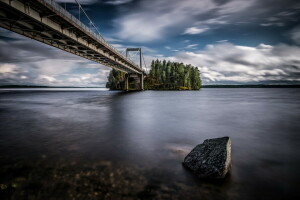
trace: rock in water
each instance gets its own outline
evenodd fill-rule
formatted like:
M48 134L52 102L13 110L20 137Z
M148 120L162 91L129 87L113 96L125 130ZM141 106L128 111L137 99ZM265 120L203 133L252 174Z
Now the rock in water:
M229 137L221 137L223 138L206 139L203 143L196 146L185 158L183 164L185 167L201 178L224 178L227 173L231 167L231 141Z

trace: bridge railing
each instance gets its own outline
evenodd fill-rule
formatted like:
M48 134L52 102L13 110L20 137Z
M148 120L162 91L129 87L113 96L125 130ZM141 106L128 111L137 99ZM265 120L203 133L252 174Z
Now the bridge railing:
M92 35L100 41L110 48L117 54L124 59L129 61L132 65L138 68L140 67L131 60L132 59L127 58L118 51L120 50L118 50L105 40L102 35L98 32L97 33L92 30L74 16L61 6L53 0L44 0L45 2L57 11L62 14L75 23L83 29Z

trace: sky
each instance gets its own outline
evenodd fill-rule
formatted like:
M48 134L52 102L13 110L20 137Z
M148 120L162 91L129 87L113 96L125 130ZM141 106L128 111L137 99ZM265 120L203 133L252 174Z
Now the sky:
M201 78L204 85L221 84L300 84L300 0L295 0L78 0L106 40L122 51L127 47L142 47L148 69L152 59L164 59L197 66L201 72ZM29 85L103 87L107 81L107 77L111 69L102 65L71 54L6 30L0 27L0 85L7 85L16 84ZM76 17L78 17L78 9L74 0L55 0ZM132 58L137 61L137 56Z

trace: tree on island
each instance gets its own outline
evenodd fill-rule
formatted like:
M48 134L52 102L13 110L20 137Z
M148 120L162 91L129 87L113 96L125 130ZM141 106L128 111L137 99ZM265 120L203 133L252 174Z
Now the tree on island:
M166 60L161 61L159 60L153 60L151 64L151 69L149 73L145 78L144 83L144 88L147 90L200 90L201 86L200 72L198 68L191 65L185 65L182 63L166 61ZM120 90L124 89L125 81L125 73L114 69L109 73L108 80L106 87L107 87L113 90Z
M151 64L151 69L148 76L145 79L145 89L164 90L200 90L201 86L200 72L198 68L191 65L185 65L182 63L166 61L166 60L161 61L159 60L153 60Z

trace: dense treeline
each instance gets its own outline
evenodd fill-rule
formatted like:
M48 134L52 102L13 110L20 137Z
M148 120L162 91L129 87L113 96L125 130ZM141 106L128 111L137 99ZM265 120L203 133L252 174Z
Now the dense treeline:
M200 90L201 86L200 72L198 68L191 65L185 65L182 63L156 60L151 62L151 69L148 75L145 80L145 89L179 90Z
M149 73L144 80L144 89L155 90L200 90L201 86L200 72L198 68L191 65L184 65L183 63L173 62L162 60L164 61L157 60L153 60L151 64L151 69ZM106 86L112 90L120 90L124 89L125 83L125 73L114 69L110 72Z

